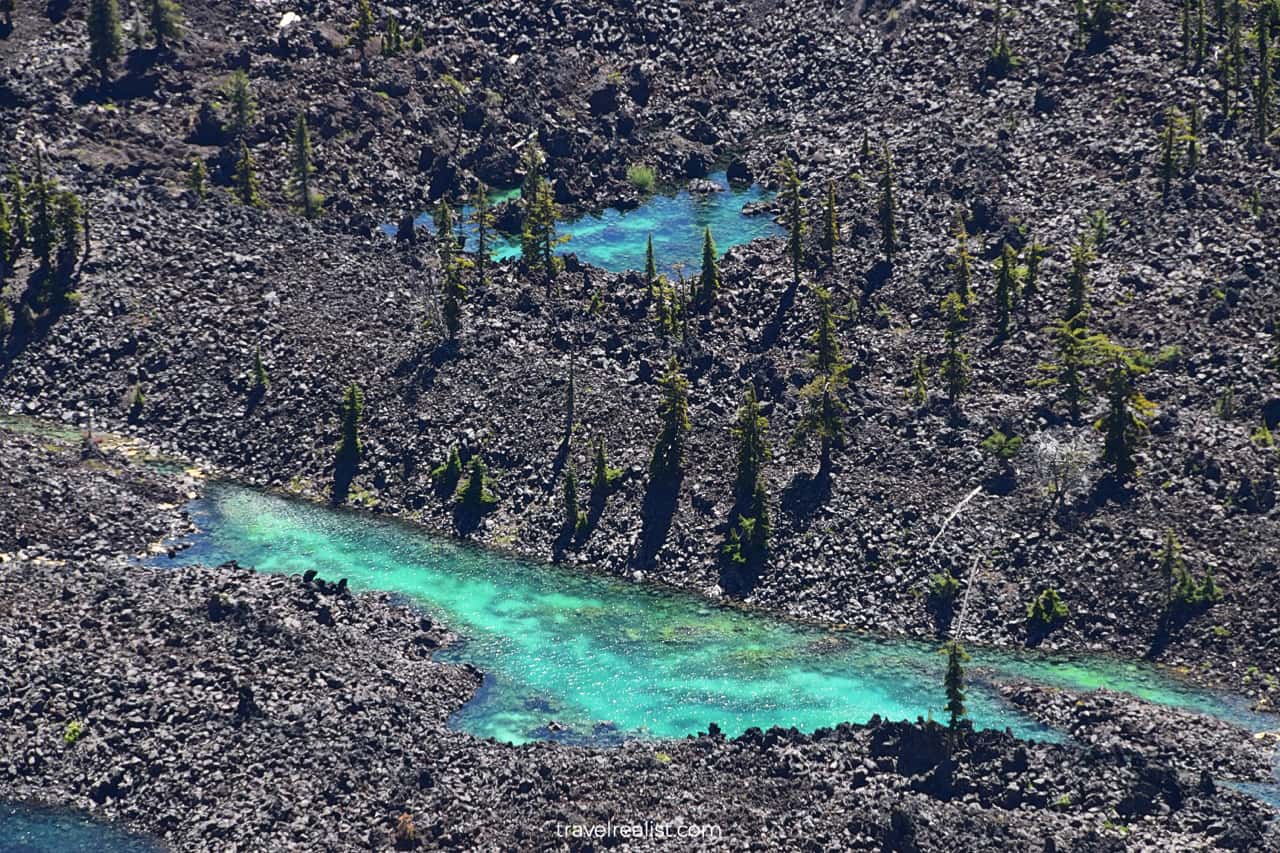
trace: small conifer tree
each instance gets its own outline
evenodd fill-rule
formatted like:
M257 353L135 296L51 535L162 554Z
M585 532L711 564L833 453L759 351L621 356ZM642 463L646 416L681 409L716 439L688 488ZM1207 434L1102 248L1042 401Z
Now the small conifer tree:
M30 242L30 220L27 210L27 190L14 165L9 175L10 189L12 232L12 248L11 257L16 259L21 251Z
M952 264L953 278L953 290L959 298L962 305L968 305L973 301L972 282L972 260L968 245L968 234L962 217L957 211L956 222L956 244L955 259Z
M484 183L480 183L476 192L472 222L476 225L477 239L476 266L478 283L482 287L487 284L487 274L490 263L490 244L492 231L496 222L490 202L488 188Z
M995 290L997 339L1003 341L1009 336L1011 316L1018 290L1016 253L1006 242L1002 248L1001 256L998 265Z
M262 359L261 351L261 347L256 347L252 369L251 392L260 395L264 393L268 390L270 384L268 374Z
M48 267L57 238L53 216L54 196L56 191L52 182L45 178L42 152L37 148L35 161L36 175L27 192L33 207L30 230L30 236L33 254L43 267Z
M360 58L362 68L367 74L367 58L365 54L366 46L373 33L374 25L374 19L369 0L358 0L356 18L352 25L352 42L355 46Z
M944 688L947 701L944 707L948 714L948 726L953 738L957 736L961 722L967 714L964 673L963 664L970 659L963 647L958 641L952 640L943 648L947 656L947 666L944 678Z
M602 507L605 498L623 472L618 469L612 468L608 464L605 440L598 437L595 442L593 468L591 486L593 503L598 501Z
M645 268L646 298L653 299L658 295L657 290L658 276L655 257L652 234L650 232L647 242Z
M579 535L586 529L588 521L587 513L581 508L578 495L576 476L572 462L565 467L563 490L564 518L564 527L566 531L574 535Z
M950 293L943 299L941 307L947 321L947 325L944 335L945 348L940 373L947 391L949 401L953 408L957 406L962 395L969 388L970 378L969 355L963 347L967 319L964 306L957 293Z
M1155 406L1137 389L1135 378L1149 371L1140 355L1122 347L1110 345L1107 352L1110 364L1105 383L1107 410L1094 427L1105 434L1102 461L1111 468L1116 481L1125 482L1133 477L1137 469L1135 455L1143 437L1148 431L1147 419L1155 412Z
M187 183L188 187L198 200L202 201L206 198L207 190L207 170L203 161L196 157L192 162L188 174Z
M497 498L493 493L491 487L491 481L487 474L487 469L478 453L471 458L469 465L467 480L460 489L457 500L460 507L473 512L483 512L493 508L497 503Z
M1068 320L1062 320L1049 327L1048 332L1057 358L1053 361L1040 364L1038 369L1046 376L1033 384L1058 388L1060 397L1066 405L1070 421L1078 423L1082 415L1083 407L1091 397L1090 373L1100 362L1106 341L1104 336L1091 333L1084 326L1074 324Z
M1087 323L1088 309L1088 294L1091 283L1090 266L1096 256L1087 235L1082 233L1071 250L1071 267L1068 279L1068 299L1063 319L1076 326L1082 327Z
M891 264L898 246L895 186L892 155L887 143L883 147L883 163L880 184L879 217L881 232L881 243L884 259Z
M710 306L714 301L719 289L719 276L716 247L709 226L704 229L704 237L702 253L702 263L698 286L698 304L703 307Z
M787 156L779 162L778 167L782 182L782 187L779 195L788 234L787 255L791 263L793 274L793 285L799 286L800 272L804 259L804 234L805 226L803 212L802 185L794 163Z
M242 142L246 140L249 129L257 115L257 104L248 75L242 69L237 69L228 78L223 87L223 92L227 102L228 119L226 128L234 141Z
M3 195L0 193L0 280L7 272L8 267L15 258L16 254L12 224L9 216L8 205Z
M308 127L304 113L300 112L296 118L291 147L291 165L293 173L292 191L296 202L306 218L314 218L319 212L319 198L313 187L313 176L312 153Z
M668 481L681 473L684 460L685 439L690 426L688 414L688 382L673 356L668 362L665 374L661 379L662 399L659 408L661 427L654 449L649 470L651 481Z
M240 147L240 157L237 163L234 178L237 198L245 205L255 207L260 207L264 206L260 195L254 160L251 151L245 142L241 140Z
M100 75L100 84L104 89L109 80L111 65L123 53L123 37L117 0L90 0L87 17L91 63Z
M156 42L157 47L162 50L166 48L169 41L179 39L182 35L183 17L181 9L175 0L150 0L149 13L149 25Z
M830 266L834 265L834 253L839 240L840 233L834 183L833 181L828 181L824 217L822 243L822 249Z

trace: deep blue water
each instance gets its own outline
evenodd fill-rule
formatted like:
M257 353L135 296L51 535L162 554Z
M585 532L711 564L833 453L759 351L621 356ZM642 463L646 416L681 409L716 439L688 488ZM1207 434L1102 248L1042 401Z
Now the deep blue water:
M678 264L683 265L687 275L695 275L701 263L704 228L710 227L719 254L755 239L784 234L783 229L767 214L743 215L742 206L770 200L771 194L761 187L735 188L729 184L724 173L715 173L708 179L721 187L721 192L693 193L683 189L672 193L655 193L635 209L624 211L612 209L562 222L558 232L571 238L561 246L561 253L574 253L582 262L614 272L644 269L647 238L652 235L658 269L669 272ZM496 235L491 255L498 260L519 256L519 236ZM469 220L474 210L468 206L463 208L463 232L470 250L475 250L476 228ZM415 220L429 230L435 229L430 213L424 213ZM518 197L517 189L494 194L495 199ZM382 225L384 233L395 234L395 225Z
M165 848L154 841L68 811L45 809L16 804L0 802L0 853L162 853Z

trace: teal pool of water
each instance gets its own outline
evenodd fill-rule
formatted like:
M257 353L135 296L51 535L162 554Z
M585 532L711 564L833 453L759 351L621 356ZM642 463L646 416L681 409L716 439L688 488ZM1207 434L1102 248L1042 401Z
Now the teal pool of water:
M598 214L589 214L559 223L559 233L570 238L560 249L575 254L582 262L614 272L644 269L647 239L653 236L655 257L660 269L669 271L681 263L689 276L700 270L704 228L710 227L720 256L731 247L759 238L783 234L783 229L767 214L744 215L742 206L770 200L772 194L758 186L743 188L731 186L722 172L708 178L722 188L720 192L694 193L687 190L653 194L633 210L608 209ZM519 236L497 235L491 253L498 261L520 255ZM474 209L469 206L463 208L463 233L470 250L476 249L476 228L470 221ZM518 198L518 189L510 189L494 194L494 203L509 198ZM415 222L433 231L434 226L429 212L419 216ZM382 225L384 233L395 234L395 225Z
M944 660L933 643L875 637L794 622L665 589L516 560L434 537L410 525L279 497L215 482L191 509L202 531L176 559L161 558L159 564L214 564L233 559L264 572L299 573L312 568L331 581L346 577L353 589L392 591L419 605L465 638L443 654L444 659L474 663L486 673L483 689L451 721L460 729L514 744L539 739L607 743L628 737L683 737L716 723L730 736L751 727L790 726L807 731L845 721L864 722L876 714L889 719L942 718ZM1014 676L1065 688L1088 689L1104 686L1158 702L1206 712L1260 731L1268 723L1231 697L1198 690L1146 664L1109 658L1057 658L1030 653L971 649L969 707L976 726L1010 729L1021 736L1055 740L1055 734L1002 700L992 684Z
M140 836L127 833L108 824L94 821L75 813L57 810L50 810L0 802L0 853L160 853L165 849L155 842Z

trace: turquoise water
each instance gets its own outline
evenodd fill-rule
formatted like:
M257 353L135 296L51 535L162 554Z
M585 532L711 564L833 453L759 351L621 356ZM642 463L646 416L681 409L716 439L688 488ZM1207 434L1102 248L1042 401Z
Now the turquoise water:
M732 247L759 238L783 234L783 230L768 214L743 215L744 204L768 201L772 196L761 187L733 188L721 172L708 178L722 188L722 192L699 194L683 190L666 194L655 194L629 212L612 209L559 223L559 233L570 237L560 251L575 253L580 261L613 272L644 269L647 239L652 233L656 259L660 270L672 270L676 264L683 264L687 275L693 275L700 269L704 228L710 227L720 255ZM520 255L519 237L497 234L491 254L498 261ZM469 249L476 249L476 227L468 221L463 228ZM433 230L434 226L428 212L417 217L417 223ZM503 198L518 197L518 189L494 194L495 203ZM395 225L383 225L384 233L395 234ZM469 220L474 210L464 207L463 216Z
M513 743L540 739L608 743L624 737L678 737L705 730L713 720L730 736L751 727L792 726L807 731L845 721L866 722L874 713L890 719L942 718L944 660L934 644L841 632L714 604L684 593L518 561L432 537L408 525L221 484L211 484L205 498L192 506L202 532L175 562L212 564L232 559L266 572L297 573L313 568L330 581L345 577L354 589L393 591L411 599L465 638L442 657L477 664L486 674L483 690L451 721L459 729ZM1192 688L1144 664L1107 658L1069 659L991 650L971 650L969 705L975 724L1047 740L1058 736L1000 699L991 682L1017 676L1056 686L1087 689L1104 686L1159 702L1211 713L1260 731L1267 722L1231 699Z
M159 853L165 848L143 837L127 833L110 825L90 820L75 813L10 804L0 803L0 853Z

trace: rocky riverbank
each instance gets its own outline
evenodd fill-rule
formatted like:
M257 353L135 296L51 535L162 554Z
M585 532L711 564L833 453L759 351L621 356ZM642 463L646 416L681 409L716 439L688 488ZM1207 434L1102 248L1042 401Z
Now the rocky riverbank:
M53 496L78 494L123 523L107 527L71 500L44 501L28 487L5 496L15 515L43 515L44 528L30 532L0 570L0 797L80 808L163 839L176 850L392 850L401 815L411 814L419 849L596 849L600 844L572 836L574 826L664 826L663 832L706 832L680 841L681 849L947 850L962 836L966 850L1052 850L1189 849L1209 841L1224 849L1257 850L1277 843L1275 823L1258 802L1221 786L1215 779L1266 780L1270 746L1229 725L1107 693L1086 696L1010 685L1012 701L1071 734L1080 746L1026 743L995 732L971 733L950 758L939 728L880 721L805 734L753 730L731 741L713 733L677 742L632 742L612 750L541 743L510 748L447 729L447 719L481 684L480 672L431 660L432 651L453 641L448 629L387 595L349 594L340 579L260 575L233 565L175 570L145 568L119 558L145 549L150 533L185 523L174 503L193 483L140 467L112 451L80 460L77 440L0 431L9 458ZM669 849L671 834L631 840L632 849Z

